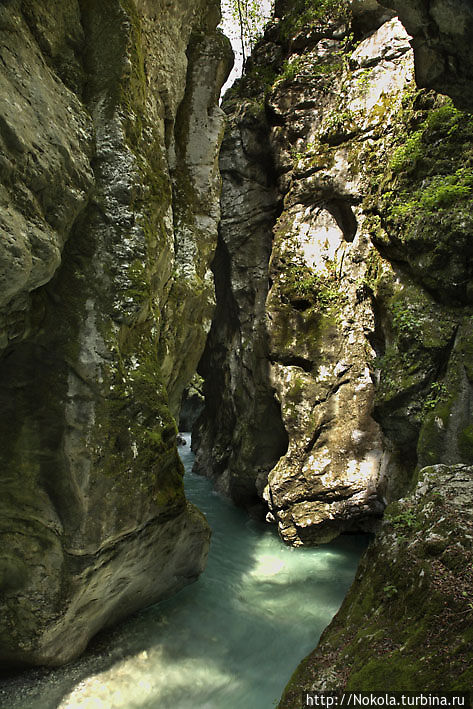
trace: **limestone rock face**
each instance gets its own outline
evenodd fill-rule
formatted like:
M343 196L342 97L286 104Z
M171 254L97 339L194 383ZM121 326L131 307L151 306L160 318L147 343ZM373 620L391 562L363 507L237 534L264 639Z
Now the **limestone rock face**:
M87 110L78 97L51 69L46 59L57 51L67 35L70 39L71 62L84 41L78 4L70 2L65 8L57 2L58 30L49 38L52 45L45 58L42 49L41 35L36 39L30 25L38 35L42 30L30 8L24 16L16 3L1 4L0 13L3 69L0 78L1 202L0 225L2 232L0 248L0 349L21 337L27 329L28 294L51 279L60 263L62 250L75 220L88 203L94 182L91 161L93 152L92 123ZM75 77L80 84L84 77L78 64ZM51 16L43 9L42 15L52 23Z
M217 311L200 368L205 380L206 408L196 428L197 468L217 480L219 487L240 503L254 508L258 497L266 504L267 519L277 523L281 538L294 545L327 542L342 531L375 529L386 503L404 494L414 471L425 465L471 463L471 358L473 125L470 115L456 108L450 99L416 88L410 38L399 20L370 2L337 5L332 14L311 12L296 0L276 4L275 18L249 61L245 77L228 93L224 105L230 119L221 159L224 177L223 218L214 268L217 286Z
M277 80L269 99L271 110L277 117L278 125L272 129L272 142L282 174L279 179L280 190L285 192L284 210L275 227L269 275L273 285L266 300L272 376L289 439L289 449L270 473L264 496L284 539L294 544L328 541L344 530L365 528L382 513L385 493L382 479L390 459L379 426L373 418L374 385L370 368L376 325L372 302L362 292L373 251L361 204L367 177L362 160L356 160L380 129L388 131L406 84L411 80L412 62L407 35L398 21L389 19L348 54L349 72L333 65L343 53L345 38L336 38L331 30L303 55L288 60L298 66L293 80ZM327 80L317 72L322 68L331 71Z
M289 684L279 705L280 709L292 708L299 699L302 691L384 691L388 685L391 690L469 691L473 682L471 640L473 573L471 562L473 535L473 467L458 464L452 466L438 465L422 469L412 492L387 508L382 530L363 558L351 589L340 610L323 634L319 646L301 664Z
M460 108L473 109L473 49L471 41L471 35L473 31L473 8L469 0L433 0L429 3L422 0L381 0L381 4L393 9L413 38L412 44L415 57L416 79L419 86L430 88L450 96Z
M377 521L396 483L386 483L386 472L394 462L378 422L372 418L375 388L371 363L376 354L378 327L371 297L364 287L378 255L372 245L362 204L368 178L360 155L391 127L406 85L412 80L413 62L407 34L398 20L384 18L354 50L349 48L348 26L317 24L309 33L297 35L297 53L291 54L284 43L286 17L267 31L267 40L255 52L248 75L227 98L225 106L230 115L230 126L222 148L221 167L224 181L220 240L214 267L217 286L217 311L200 371L205 378L206 407L195 435L198 469L218 479L218 485L240 503L253 506L258 495L266 502L269 520L277 522L282 539L294 545L327 542L343 530L368 529ZM263 63L274 68L264 107L258 105Z
M231 62L229 45L216 28L219 18L219 3L128 0L9 1L0 7L2 68L0 72L1 208L2 240L0 246L0 344L3 350L0 384L0 541L0 657L2 664L60 664L79 654L96 631L192 582L204 568L210 533L203 516L185 501L173 415L202 350L214 299L209 268L215 246L220 178L216 160L224 119L216 101Z

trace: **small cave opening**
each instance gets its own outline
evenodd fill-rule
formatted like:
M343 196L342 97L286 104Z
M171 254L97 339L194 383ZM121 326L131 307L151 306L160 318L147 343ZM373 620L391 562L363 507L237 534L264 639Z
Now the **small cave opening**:
M326 207L327 211L332 215L343 234L345 241L349 242L353 242L358 229L358 225L357 220L351 205L347 200L341 199L334 199L327 202Z

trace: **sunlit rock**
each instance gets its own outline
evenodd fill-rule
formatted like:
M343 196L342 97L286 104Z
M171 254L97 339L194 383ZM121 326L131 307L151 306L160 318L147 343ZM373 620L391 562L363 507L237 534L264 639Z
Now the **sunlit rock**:
M215 266L217 289L217 313L200 370L205 378L206 407L195 432L198 470L215 478L219 488L254 510L259 496L266 504L266 519L276 522L282 539L294 545L328 542L342 531L374 529L396 484L397 469L380 426L374 419L375 376L371 365L377 354L377 318L369 292L365 289L375 256L362 204L370 174L365 161L370 142L391 129L414 70L408 34L398 20L381 12L376 23L372 15L369 35L352 48L347 26L314 24L303 45L299 34L294 54L287 50L285 31L297 32L297 18L289 14L281 20L280 43L289 56L285 64L276 59L270 84L261 86L258 47L245 80L228 94L225 105L231 122L221 155L223 182L221 241ZM260 106L258 88L266 93L265 106ZM261 45L261 62L266 60L267 48ZM266 208L268 193L272 200L272 212ZM281 213L276 220L277 199ZM262 150L272 158L263 160Z

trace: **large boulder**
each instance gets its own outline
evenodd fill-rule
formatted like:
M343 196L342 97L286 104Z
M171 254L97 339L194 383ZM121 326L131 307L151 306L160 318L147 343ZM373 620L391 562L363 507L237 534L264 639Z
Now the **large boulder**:
M299 665L279 704L279 709L292 709L300 700L302 692L338 690L361 691L470 691L473 680L473 652L471 643L473 578L472 557L473 535L473 467L459 464L452 466L438 465L421 469L414 490L387 508L382 529L362 560L354 582L340 610L323 634L317 648Z

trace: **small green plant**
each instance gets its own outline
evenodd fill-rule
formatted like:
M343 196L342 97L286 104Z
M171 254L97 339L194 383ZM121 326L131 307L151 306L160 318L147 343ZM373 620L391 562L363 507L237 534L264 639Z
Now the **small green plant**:
M367 91L369 87L371 82L371 78L372 70L369 68L361 71L356 75L355 82L356 86L360 89L363 94Z
M395 597L398 593L398 589L392 584L388 583L389 584L385 584L383 588L383 592L387 599L391 599Z
M300 76L308 77L329 75L331 78L343 67L343 63L338 55L323 59L315 63L311 57L310 59L305 55L294 55L289 59L285 60L278 75L274 77L273 84L275 86L279 83L285 81L291 81Z
M409 509L405 509L397 514L392 516L389 520L393 525L397 529L402 530L406 528L406 527L410 529L416 526L418 520L413 510Z
M342 297L339 287L339 279L334 264L326 262L327 273L322 274L316 273L306 264L298 260L294 260L285 269L281 280L282 296L288 303L303 305L307 307L315 306L322 310L327 310Z
M419 322L414 312L404 303L400 301L396 301L391 307L393 328L400 334L407 336L415 336L419 329Z
M368 294L376 292L382 273L382 262L381 258L376 250L372 248L366 260L366 270L364 274L356 283L357 291L366 291Z
M427 411L431 410L437 407L437 405L445 400L448 394L448 390L445 384L440 382L433 382L430 389L429 394L423 405L424 410Z
M423 130L418 130L406 139L405 143L396 149L390 161L389 166L394 173L399 173L402 171L408 171L414 169L423 152L422 145Z
M388 214L390 218L403 220L415 214L430 217L434 216L439 210L443 210L469 198L473 197L473 168L462 167L449 175L435 175L426 186L421 188L408 197L407 194L401 193L397 196L397 200L392 206L388 207ZM394 196L393 193L385 193L385 202L389 196Z
M420 205L427 210L431 210L450 206L454 203L462 199L471 195L473 186L473 170L470 168L460 168L450 175L438 175L434 177L429 185L424 189L420 195Z
M293 37L304 28L311 29L321 22L331 20L341 21L348 20L350 15L350 0L296 0L291 13L287 15L285 19L282 23L281 32L282 39L288 40Z
M297 56L291 58L291 60L288 59L284 61L281 71L277 79L278 81L293 80L297 76L301 69L304 63L304 56L299 56L295 55Z
M462 112L455 108L451 99L447 98L443 104L429 113L426 123L427 128L431 131L441 131L450 136L457 130L458 124L462 117Z
M300 151L293 147L290 152L292 159L296 165L299 161L310 157L313 152L317 150L317 144L312 141L308 141L305 145L304 152Z
M321 140L329 142L335 137L342 136L349 136L357 131L357 123L356 114L352 111L348 109L342 112L332 111L325 119L321 128Z

